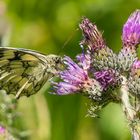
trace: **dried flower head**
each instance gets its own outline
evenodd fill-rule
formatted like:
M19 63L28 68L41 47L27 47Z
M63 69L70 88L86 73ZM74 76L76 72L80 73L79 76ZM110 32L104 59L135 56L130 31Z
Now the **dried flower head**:
M91 21L87 18L83 18L83 19L80 25L79 25L81 29L83 32L84 40L80 43L86 45L87 45L89 49L89 50L93 51L97 51L100 50L100 49L105 47L105 43L102 36L102 33L98 30L96 25L90 22Z
M125 24L124 24L122 36L123 45L126 46L135 46L139 44L140 42L140 10L136 10L136 11L132 13Z

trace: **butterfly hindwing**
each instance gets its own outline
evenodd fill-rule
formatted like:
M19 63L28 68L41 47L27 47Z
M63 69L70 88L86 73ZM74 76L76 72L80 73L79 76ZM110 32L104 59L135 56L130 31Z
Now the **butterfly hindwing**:
M26 96L29 96L36 93L42 87L49 77L51 73L48 72L48 69L50 69L52 61L51 63L50 59L48 62L47 60L47 56L34 51L22 49L17 49L13 48L3 47L4 48L0 48L0 89L4 89L7 93L8 94L12 94L16 95L16 98L20 98L19 97L24 95ZM51 58L49 57L48 57L49 59Z

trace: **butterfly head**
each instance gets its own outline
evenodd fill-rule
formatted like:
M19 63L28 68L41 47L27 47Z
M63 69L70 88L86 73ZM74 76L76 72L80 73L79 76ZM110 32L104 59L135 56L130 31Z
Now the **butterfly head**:
M62 70L64 66L63 59L61 56L53 55L48 55L47 58L47 63L48 67L47 72L49 72L53 74L57 74Z

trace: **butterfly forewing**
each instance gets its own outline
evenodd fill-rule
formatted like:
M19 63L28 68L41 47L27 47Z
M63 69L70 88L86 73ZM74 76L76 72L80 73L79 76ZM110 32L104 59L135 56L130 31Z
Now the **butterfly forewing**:
M4 48L0 48L0 89L6 90L7 94L12 94L16 95L16 98L18 98L24 95L27 96L29 96L36 93L45 83L52 74L48 71L51 71L51 65L55 66L55 59L50 59L53 58L57 58L55 57L47 57L47 56L31 50L19 49L3 47Z

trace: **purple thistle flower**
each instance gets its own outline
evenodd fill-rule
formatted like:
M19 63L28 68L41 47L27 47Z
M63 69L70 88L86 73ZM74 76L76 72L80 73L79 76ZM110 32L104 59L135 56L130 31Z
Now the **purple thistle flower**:
M62 95L68 94L71 93L77 92L83 89L84 88L85 88L93 83L91 79L88 76L88 70L87 72L88 67L89 67L87 62L85 62L90 60L86 59L88 57L83 57L83 55L81 55L77 58L82 62L82 66L81 67L77 64L70 58L66 56L64 59L64 63L67 65L67 69L62 72L60 72L60 78L63 79L63 82L59 82L58 84L56 83L54 83L57 94Z
M117 83L117 79L118 79L116 76L115 71L111 69L107 69L109 70L102 70L94 73L95 79L100 83L103 88L103 90L107 90L108 87L116 84Z
M79 25L80 27L83 32L84 39L81 43L81 45L85 45L84 44L88 45L89 49L89 50L93 51L97 51L100 50L100 49L105 47L105 43L103 39L102 35L97 28L97 26L95 24L91 23L89 19L87 18L83 18L83 19L80 25Z
M126 46L135 46L139 44L140 42L140 10L136 10L136 11L132 13L125 24L124 24L122 36L123 45Z

